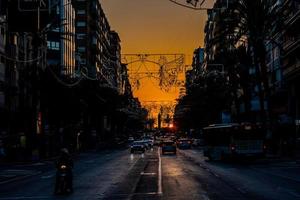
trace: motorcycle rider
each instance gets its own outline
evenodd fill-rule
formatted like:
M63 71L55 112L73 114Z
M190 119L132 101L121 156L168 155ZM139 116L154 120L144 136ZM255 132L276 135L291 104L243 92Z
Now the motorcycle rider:
M64 149L61 149L60 155L57 161L56 162L56 166L57 170L56 177L55 189L55 193L56 195L59 189L59 181L60 169L61 165L65 165L67 168L67 176L68 192L73 192L73 179L72 170L74 163L73 165L73 160L67 148L62 148Z

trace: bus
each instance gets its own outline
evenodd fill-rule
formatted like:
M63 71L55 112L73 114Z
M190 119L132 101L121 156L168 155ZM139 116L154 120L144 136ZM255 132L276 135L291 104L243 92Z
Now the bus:
M262 127L259 125L247 123L243 123L239 124L235 123L229 124L214 124L207 127L203 128L204 150L204 156L208 157L210 161L211 160L222 160L226 158L231 158L250 157L254 158L263 157L265 153L266 149L264 142L265 135Z

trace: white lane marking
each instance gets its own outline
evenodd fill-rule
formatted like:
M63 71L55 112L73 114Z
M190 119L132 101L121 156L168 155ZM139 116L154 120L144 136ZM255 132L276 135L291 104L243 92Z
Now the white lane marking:
M289 194L295 197L299 198L300 196L300 194L293 191L287 191Z
M141 172L141 175L147 175L152 176L157 174L155 173L153 173Z
M200 195L202 196L203 200L210 200L208 196L204 194Z
M134 154L130 154L130 160L133 161L134 159Z
M132 169L136 164L139 160L140 159L137 159L133 162L135 163L131 163L133 164L129 167L128 171L131 171ZM131 156L130 159L132 161L134 160L134 156L132 160Z
M42 179L48 179L54 177L54 174L50 175L41 176Z
M290 189L278 187L277 190L286 192L287 193L292 196L299 198L300 196L300 194Z
M237 187L236 189L243 194L246 194L247 193L243 188Z
M160 148L158 148L158 162L159 160L158 167L158 194L162 194L162 166L161 161Z
M88 160L83 162L87 163L91 164L89 163L95 163L95 160Z
M150 192L146 193L134 193L134 195L159 195L159 193L155 192Z
M13 174L10 176L9 174L5 175L7 178L11 178L9 179L4 181L0 181L0 185L16 181L18 180L22 180L27 178L33 176L40 174L41 174L41 171L37 171L35 172L34 172L26 174ZM0 175L3 176L1 173Z
M265 170L252 167L250 168L252 169L259 172L275 176L279 177L293 181L298 182L300 182L300 181L299 179L295 179L288 176L282 175L268 171Z
M22 199L20 200L25 199L53 199L53 196L27 196L29 197L23 196L20 196L16 197L1 197L0 200L17 200Z

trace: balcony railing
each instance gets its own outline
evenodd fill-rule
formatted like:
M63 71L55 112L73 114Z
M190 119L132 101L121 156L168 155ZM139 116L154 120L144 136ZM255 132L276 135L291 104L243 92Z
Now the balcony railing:
M300 60L296 60L295 62L284 67L286 68L283 70L283 76L288 77L292 77L300 74Z
M289 54L293 51L297 49L298 47L299 49L300 43L300 36L295 36L297 37L293 37L288 39L283 42L283 46L284 54L285 56Z
M295 3L289 11L289 14L286 20L285 19L285 24L287 25L291 25L295 23L298 19L299 21L300 15L300 3Z

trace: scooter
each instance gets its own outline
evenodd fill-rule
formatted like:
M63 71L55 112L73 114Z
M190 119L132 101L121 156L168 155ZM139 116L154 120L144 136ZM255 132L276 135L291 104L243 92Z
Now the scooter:
M72 181L71 178L72 174L71 169L70 169L65 165L60 165L57 174L56 181L55 194L67 194L72 193L73 189L71 187L70 182Z

